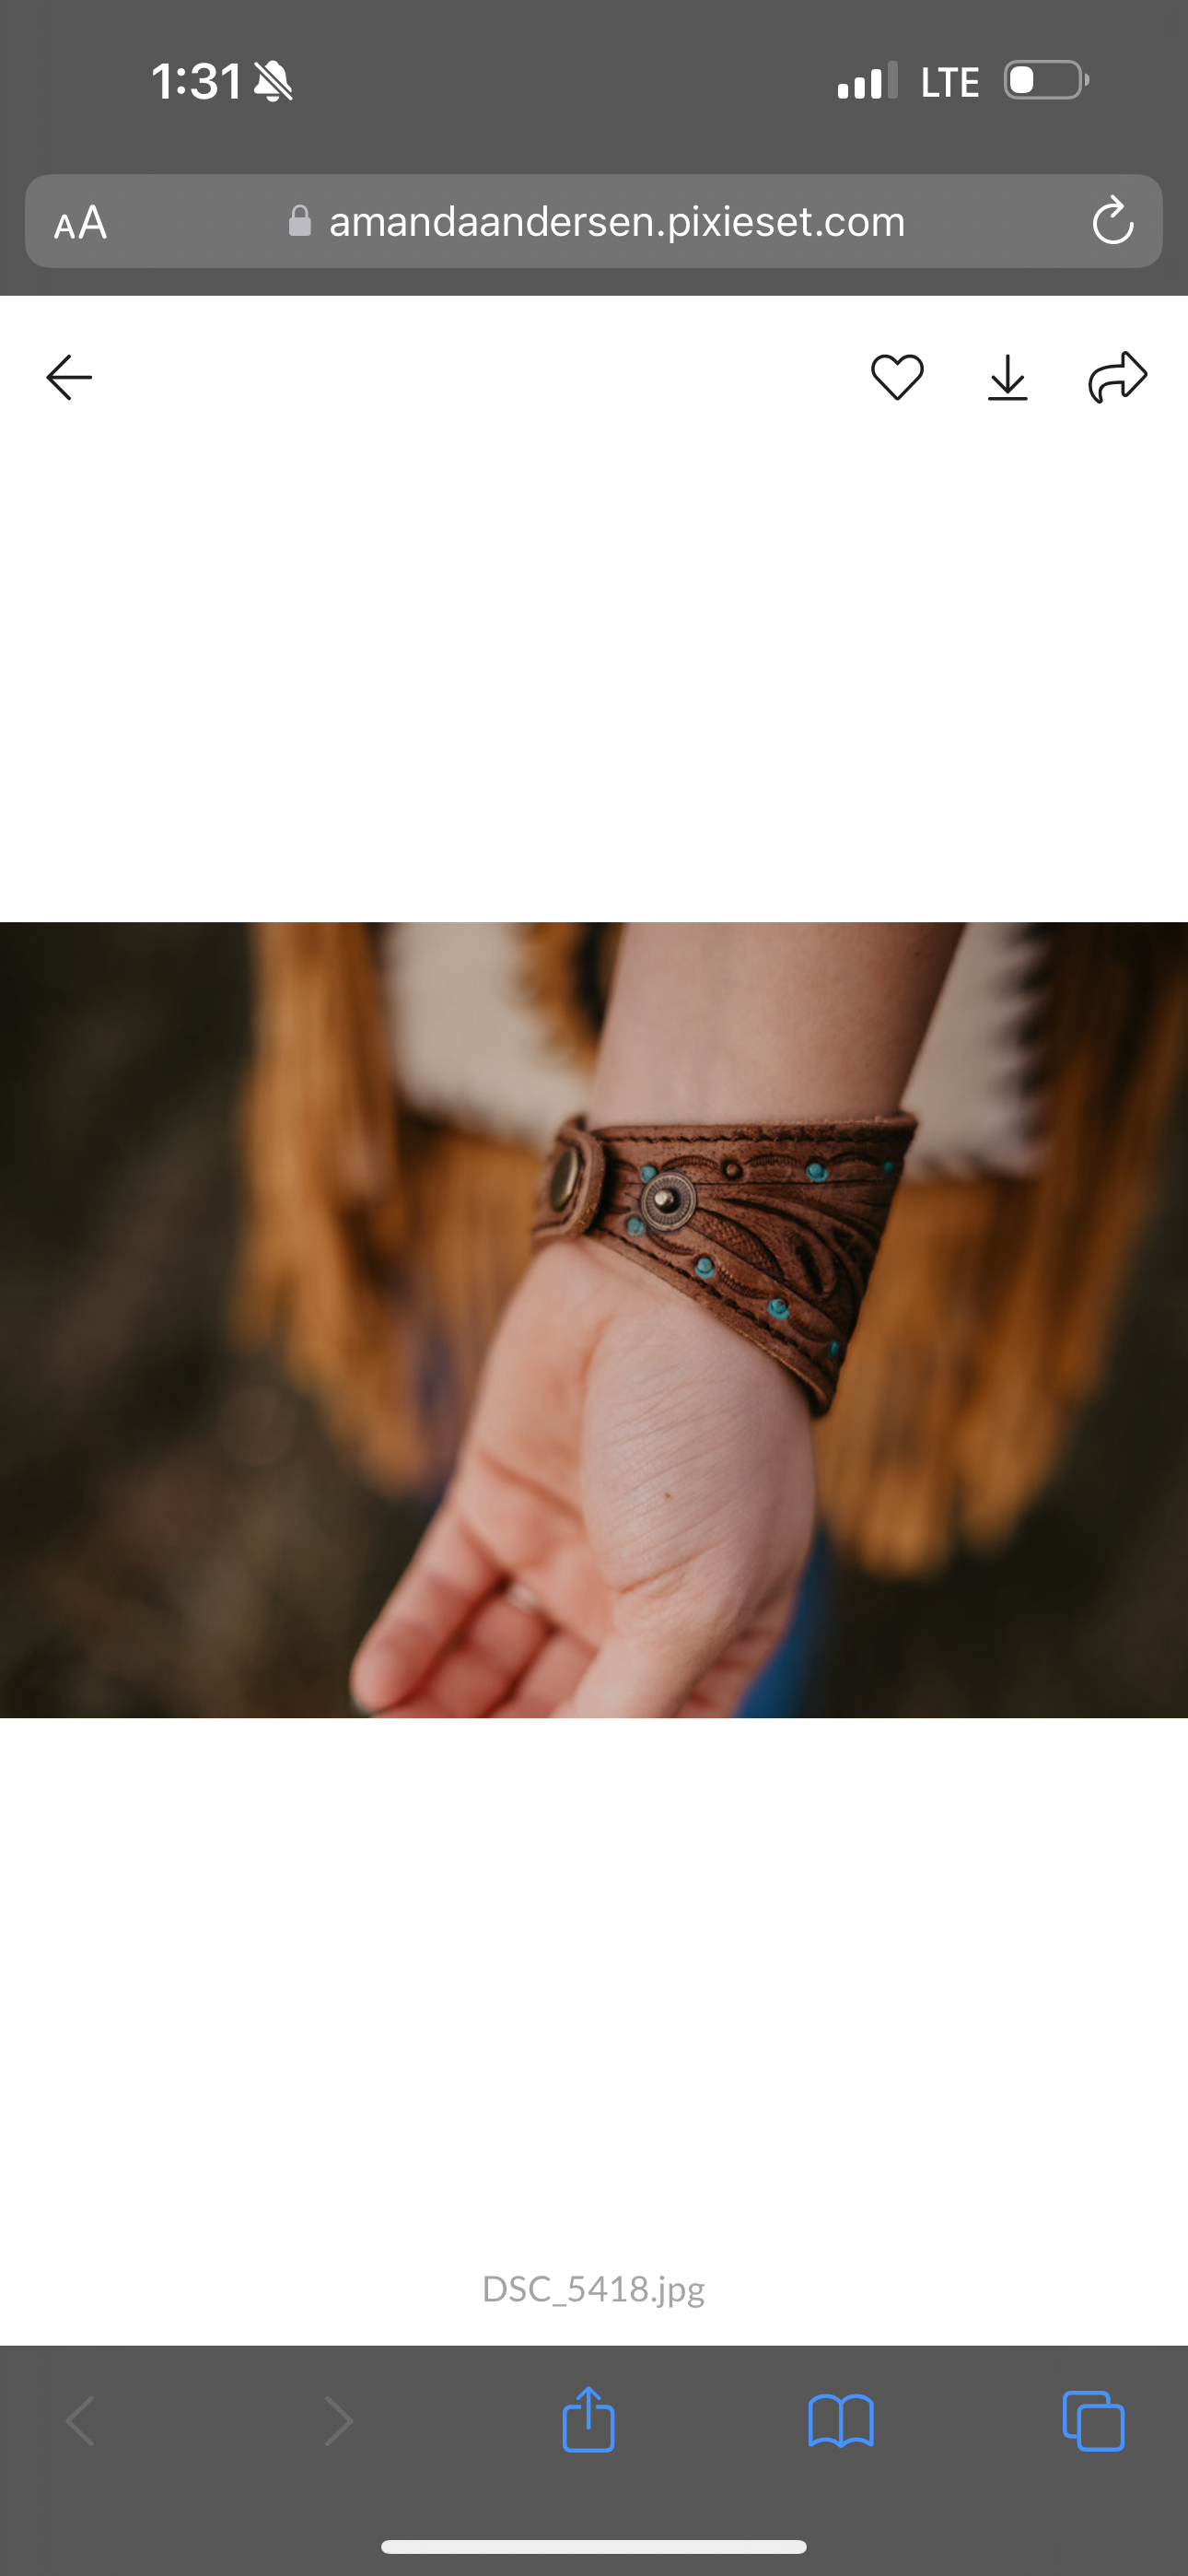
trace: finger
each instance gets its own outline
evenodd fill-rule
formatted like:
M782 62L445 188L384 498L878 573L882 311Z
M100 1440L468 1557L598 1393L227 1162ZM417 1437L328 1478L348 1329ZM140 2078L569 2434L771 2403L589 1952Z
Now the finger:
M502 1717L533 1720L552 1718L574 1689L591 1657L591 1651L574 1638L550 1630L536 1645L521 1671L496 1693L489 1688L481 1694L452 1686L449 1677L462 1658L451 1653L430 1673L424 1685L395 1706L375 1714L400 1719L492 1719Z
M527 1610L500 1592L487 1601L409 1695L373 1713L379 1715L418 1715L440 1719L472 1720L488 1718L501 1712L526 1670L530 1668L553 1634L548 1618L536 1607Z
M763 1669L778 1645L785 1624L781 1621L769 1629L755 1630L733 1644L715 1660L694 1687L680 1712L683 1716L725 1718L732 1717L749 1686Z
M514 1570L543 1601L554 1625L585 1638L591 1648L602 1642L610 1623L612 1594L597 1572L583 1520L560 1496L513 1471L476 1441L468 1446L462 1468L468 1525L485 1530L497 1544L501 1564Z
M390 1707L413 1691L472 1614L503 1580L503 1571L476 1538L448 1493L406 1570L354 1658L350 1678L351 1698L366 1713Z
M547 1719L555 1717L572 1696L592 1659L591 1649L580 1640L565 1632L554 1632L524 1673L500 1714L517 1719Z
M671 1638L638 1638L612 1634L594 1657L565 1707L558 1713L567 1718L594 1720L640 1720L673 1718L683 1710L712 1657L712 1646L707 1647L704 1656L692 1657ZM690 1709L690 1714L719 1714L718 1710L698 1712Z
M715 1655L713 1641L668 1636L633 1637L615 1633L592 1660L570 1702L560 1714L568 1718L613 1719L728 1718L747 1687L773 1651L781 1631L781 1620L776 1617L754 1624Z

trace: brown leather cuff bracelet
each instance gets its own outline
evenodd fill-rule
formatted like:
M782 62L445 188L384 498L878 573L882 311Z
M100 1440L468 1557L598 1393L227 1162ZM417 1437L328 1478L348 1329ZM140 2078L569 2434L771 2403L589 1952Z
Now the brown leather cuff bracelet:
M533 1248L588 1233L705 1304L803 1380L816 1413L829 1409L916 1121L901 1114L890 1118L810 1124L587 1129L579 1118L562 1126L546 1158L533 1218Z

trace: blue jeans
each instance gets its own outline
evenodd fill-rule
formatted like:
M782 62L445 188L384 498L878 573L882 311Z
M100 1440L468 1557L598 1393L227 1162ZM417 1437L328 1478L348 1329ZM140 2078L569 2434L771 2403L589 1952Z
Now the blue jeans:
M821 1690L832 1595L832 1563L827 1540L820 1530L814 1543L793 1614L773 1654L746 1691L735 1713L738 1719L786 1720L814 1715Z

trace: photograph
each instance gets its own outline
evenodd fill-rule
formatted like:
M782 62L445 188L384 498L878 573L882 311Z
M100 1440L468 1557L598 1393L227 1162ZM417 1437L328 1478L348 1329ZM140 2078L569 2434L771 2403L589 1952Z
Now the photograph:
M1171 1715L1188 1688L1188 1225L1184 1072L1188 947L1178 926L461 922L10 927L4 937L6 1564L0 1650L4 1711L13 1716L537 1718Z

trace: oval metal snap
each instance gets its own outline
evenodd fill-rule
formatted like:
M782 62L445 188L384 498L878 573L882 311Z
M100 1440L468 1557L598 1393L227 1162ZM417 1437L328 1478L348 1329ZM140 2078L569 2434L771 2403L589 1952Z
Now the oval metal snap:
M675 1230L687 1223L697 1208L697 1193L692 1183L683 1172L662 1170L648 1183L641 1196L641 1211L649 1227L654 1230L664 1232Z
M554 1167L548 1190L549 1203L554 1213L561 1213L573 1198L580 1178L581 1158L576 1146L569 1144L563 1150Z

